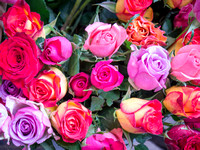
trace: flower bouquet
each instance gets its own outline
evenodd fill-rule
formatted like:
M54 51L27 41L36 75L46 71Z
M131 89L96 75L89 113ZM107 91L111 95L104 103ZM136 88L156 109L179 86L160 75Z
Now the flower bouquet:
M146 143L151 140L161 149L178 150L200 150L200 42L199 38L200 32L200 0L194 0L114 0L110 1L102 0L0 0L0 18L1 22L0 35L0 82L0 137L7 144L22 149L40 149L53 150L57 149L80 150L124 150L128 149L143 150L154 149ZM161 143L153 139L161 139Z

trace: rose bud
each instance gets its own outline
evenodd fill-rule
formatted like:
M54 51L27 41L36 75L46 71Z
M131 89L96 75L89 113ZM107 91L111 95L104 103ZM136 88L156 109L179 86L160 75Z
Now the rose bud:
M58 36L54 37L48 39L45 39L44 44L44 49L40 57L41 61L45 64L50 65L57 65L55 64L60 63L67 60L72 54L72 47L71 42L64 37Z
M38 75L38 77L33 79L27 86L28 87L23 89L24 94L28 97L29 100L34 101L39 103L43 103L45 107L52 107L57 105L56 103L64 97L67 91L67 80L64 74L58 69L54 67L51 67L49 71L45 70Z
M87 138L86 139L86 143L85 141L86 146L83 146L81 150L100 150L104 149L113 150L126 150L126 147L122 137L123 133L121 128L117 128L119 129L114 129L107 133L99 134L94 134Z
M134 82L133 83L134 88L139 89L148 90L152 90L156 91L161 90L161 89L166 87L165 84L170 68L170 58L169 58L167 50L159 46L151 46L146 49L142 48L138 51L136 47L131 47L136 50L131 54L128 64L127 68L129 77L130 77L130 82Z
M116 114L119 122L123 129L131 133L138 134L147 132L153 134L162 134L163 130L162 117L161 108L162 110L162 105L159 101L155 99L150 101L137 98L130 98L130 99L122 101L120 105L120 109L116 110Z
M194 118L200 117L200 104L198 101L198 100L200 97L200 88L198 87L180 87L174 86L166 90L166 97L163 102L164 106L172 113L176 115L185 116L185 117Z
M92 70L91 75L91 81L92 85L99 89L103 89L105 92L109 91L118 86L121 84L124 78L124 77L114 66L110 64L112 61L111 59L107 61L102 61L98 62Z
M165 138L165 142L169 150L196 150L200 149L200 135L199 133L192 130L188 127L184 125L176 125L178 126L173 126L166 134Z
M6 106L11 114L12 119L9 125L8 129L10 138L12 139L12 143L16 146L18 147L20 146L24 146L30 149L30 145L34 144L35 143L40 144L52 136L53 132L50 121L44 109L44 105L36 103L26 100L22 98L18 98L11 96L7 96L6 99Z
M39 37L45 37L43 29L43 23L40 19L40 15L39 14L35 12L31 12L30 9L29 5L24 1L26 0L18 0L13 6L9 8L7 12L6 12L2 15L1 19L3 22L5 30L5 32L8 37L12 37L13 36L18 32L23 32L28 35L35 40Z
M69 100L67 101L62 103L58 106L57 110L53 112L50 118L51 118L51 121L52 125L62 137L62 138L65 142L72 143L76 142L77 140L81 141L85 138L86 134L88 131L88 129L92 122L91 111L79 103L71 100Z
M72 99L78 102L82 102L88 99L92 93L92 90L84 91L85 90L89 89L91 86L90 80L90 76L87 74L83 72L81 72L70 78L69 85L69 86L72 90L74 93L75 97Z
M115 53L117 52L119 48L123 43L126 40L127 36L126 31L122 26L118 26L117 24L112 25L110 24L100 22L96 22L92 24L88 26L87 26L85 30L88 32L88 37L86 41L85 42L84 47L87 51L89 49L95 56L100 57L110 57Z
M166 0L166 2L168 5L170 7L174 9L175 8L179 8L180 9L193 1L194 0Z

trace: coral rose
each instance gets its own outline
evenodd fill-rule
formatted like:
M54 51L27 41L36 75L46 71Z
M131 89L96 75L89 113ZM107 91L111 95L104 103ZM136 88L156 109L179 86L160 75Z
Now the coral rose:
M18 0L13 6L9 8L7 12L3 14L3 15L1 18L3 22L5 30L5 32L8 37L12 37L13 36L18 32L23 32L30 36L31 38L36 39L40 36L44 37L43 24L44 23L40 20L40 16L39 14L35 12L31 12L30 9L29 5L24 1L26 0Z
M55 64L60 63L67 60L72 54L72 46L70 41L64 37L58 36L53 37L48 39L45 39L44 44L44 49L40 57L41 61L45 64L50 65L57 65Z
M45 70L38 75L38 77L34 78L27 86L27 88L23 88L24 95L25 94L28 98L29 100L34 101L39 103L43 103L45 107L51 107L56 106L56 103L64 97L67 91L67 80L64 74L58 69L54 67L51 67L50 70Z
M81 72L70 78L69 85L69 86L72 90L74 93L75 97L72 99L78 102L82 102L88 99L92 93L92 90L84 91L85 90L89 89L91 86L90 80L90 76L87 74L83 72Z
M165 32L159 29L161 28L155 28L153 23L140 16L136 18L129 24L129 25L126 30L128 35L128 36L127 40L138 46L147 47L151 45L158 45L163 46L167 45L165 43L167 39L168 38L162 35L165 33Z
M200 117L200 104L198 101L198 100L200 97L200 88L198 87L180 87L174 86L166 90L166 93L167 95L163 102L164 106L172 113L176 115L185 116L185 117L194 118Z
M187 45L183 47L177 52L177 55L173 58L172 59L171 64L171 68L172 70L171 75L175 76L177 79L183 82L189 81L192 80L199 80L200 78L200 51L199 47L200 45Z
M73 143L77 141L77 140L82 141L85 137L89 127L92 122L91 111L84 107L84 106L77 102L71 101L73 100L69 100L66 102L64 102L60 104L56 110L56 111L53 112L51 116L51 121L52 125L62 137L62 139L66 142Z
M26 83L27 84L35 77L42 67L43 66L39 59L38 60L38 56L41 52L35 43L35 41L29 37L29 36L24 33L17 33L16 35L12 37L7 39L0 44L0 74L4 80L9 80L18 88L24 87Z
M117 24L112 25L110 24L100 22L96 22L92 24L88 26L87 26L85 30L88 32L88 37L86 41L85 42L84 47L87 51L88 48L95 56L100 57L110 57L115 53L116 53L119 48L123 43L126 40L127 36L126 31L122 26L118 26Z
M142 48L138 51L136 47L132 46L133 50L135 50L131 55L128 64L127 68L129 77L130 77L130 81L133 87L137 89L152 90L158 91L159 90L166 87L165 84L170 68L170 60L168 54L168 52L163 48L159 46L151 46L146 49Z
M111 59L107 61L102 61L98 62L92 70L91 75L91 82L95 87L99 89L103 89L105 92L109 91L118 86L121 84L124 78L124 77L114 66L110 64L112 61Z
M162 110L162 105L159 101L155 99L150 101L137 98L133 98L126 100L122 101L120 105L120 109L116 110L116 114L120 124L124 130L129 131L127 132L138 134L148 132L148 133L157 134L162 134L163 130L162 117L161 108Z

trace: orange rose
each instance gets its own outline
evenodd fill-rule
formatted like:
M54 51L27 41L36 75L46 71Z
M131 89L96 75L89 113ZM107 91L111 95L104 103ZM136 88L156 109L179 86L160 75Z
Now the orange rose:
M164 32L165 31L160 30L160 28L155 28L153 23L147 20L140 16L139 16L130 23L127 29L128 38L127 40L138 46L142 45L143 47L147 47L151 45L158 45L162 46L166 45L165 43L167 39L167 37L163 36Z
M194 118L200 117L200 104L199 100L200 96L200 88L198 87L180 87L174 86L166 90L166 93L167 95L164 101L163 102L164 106L172 113L176 115L185 116L185 117Z
M51 121L52 125L62 137L62 139L66 142L73 143L77 141L78 140L80 141L84 139L88 130L89 127L92 122L91 111L84 107L84 106L77 102L71 101L73 100L69 100L67 101L62 103L58 106L57 110L53 112L50 118L51 118Z
M162 114L161 111L162 107L161 103L157 100L153 100L149 101L150 100L145 100L137 98L132 98L121 102L120 107L120 109L116 110L116 114L120 124L124 130L128 131L128 132L137 134L138 133L144 133L146 132L154 134L162 134L163 130L162 118Z
M167 3L169 7L174 8L179 8L180 9L193 1L194 0L166 0L166 4Z
M1 18L3 22L5 30L5 34L6 33L8 37L10 37L14 36L16 32L24 32L28 35L35 40L36 38L40 36L44 36L43 26L43 22L40 20L40 16L38 13L34 12L30 12L30 8L28 4L24 1L26 0L18 0L13 6L9 8L7 12L3 14L3 15Z

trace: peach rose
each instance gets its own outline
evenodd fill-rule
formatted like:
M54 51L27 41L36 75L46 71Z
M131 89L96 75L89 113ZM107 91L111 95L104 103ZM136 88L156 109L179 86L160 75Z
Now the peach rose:
M77 140L82 141L85 137L89 127L90 126L92 122L91 111L79 103L71 100L68 100L68 101L61 103L56 110L56 111L53 112L50 118L51 118L51 121L52 125L62 137L62 139L66 142L73 143L77 141Z
M126 31L127 31L128 36L127 40L138 46L142 45L143 47L147 47L151 45L158 45L163 46L167 45L165 43L167 39L168 38L162 35L165 33L165 32L159 29L161 28L155 28L153 23L147 20L140 16L136 18L129 24L129 25Z
M164 106L172 113L176 115L183 116L190 118L195 118L200 117L200 104L199 100L200 96L200 88L198 87L180 87L174 86L166 90L166 93L167 95L164 101L163 102Z
M154 100L148 101L150 100L145 100L137 98L131 98L127 100L121 102L120 107L120 109L116 110L116 114L120 124L124 130L129 131L127 132L138 134L148 132L148 133L157 134L162 134L163 130L162 118L162 114L161 111L162 107L161 103L157 100L156 99Z

